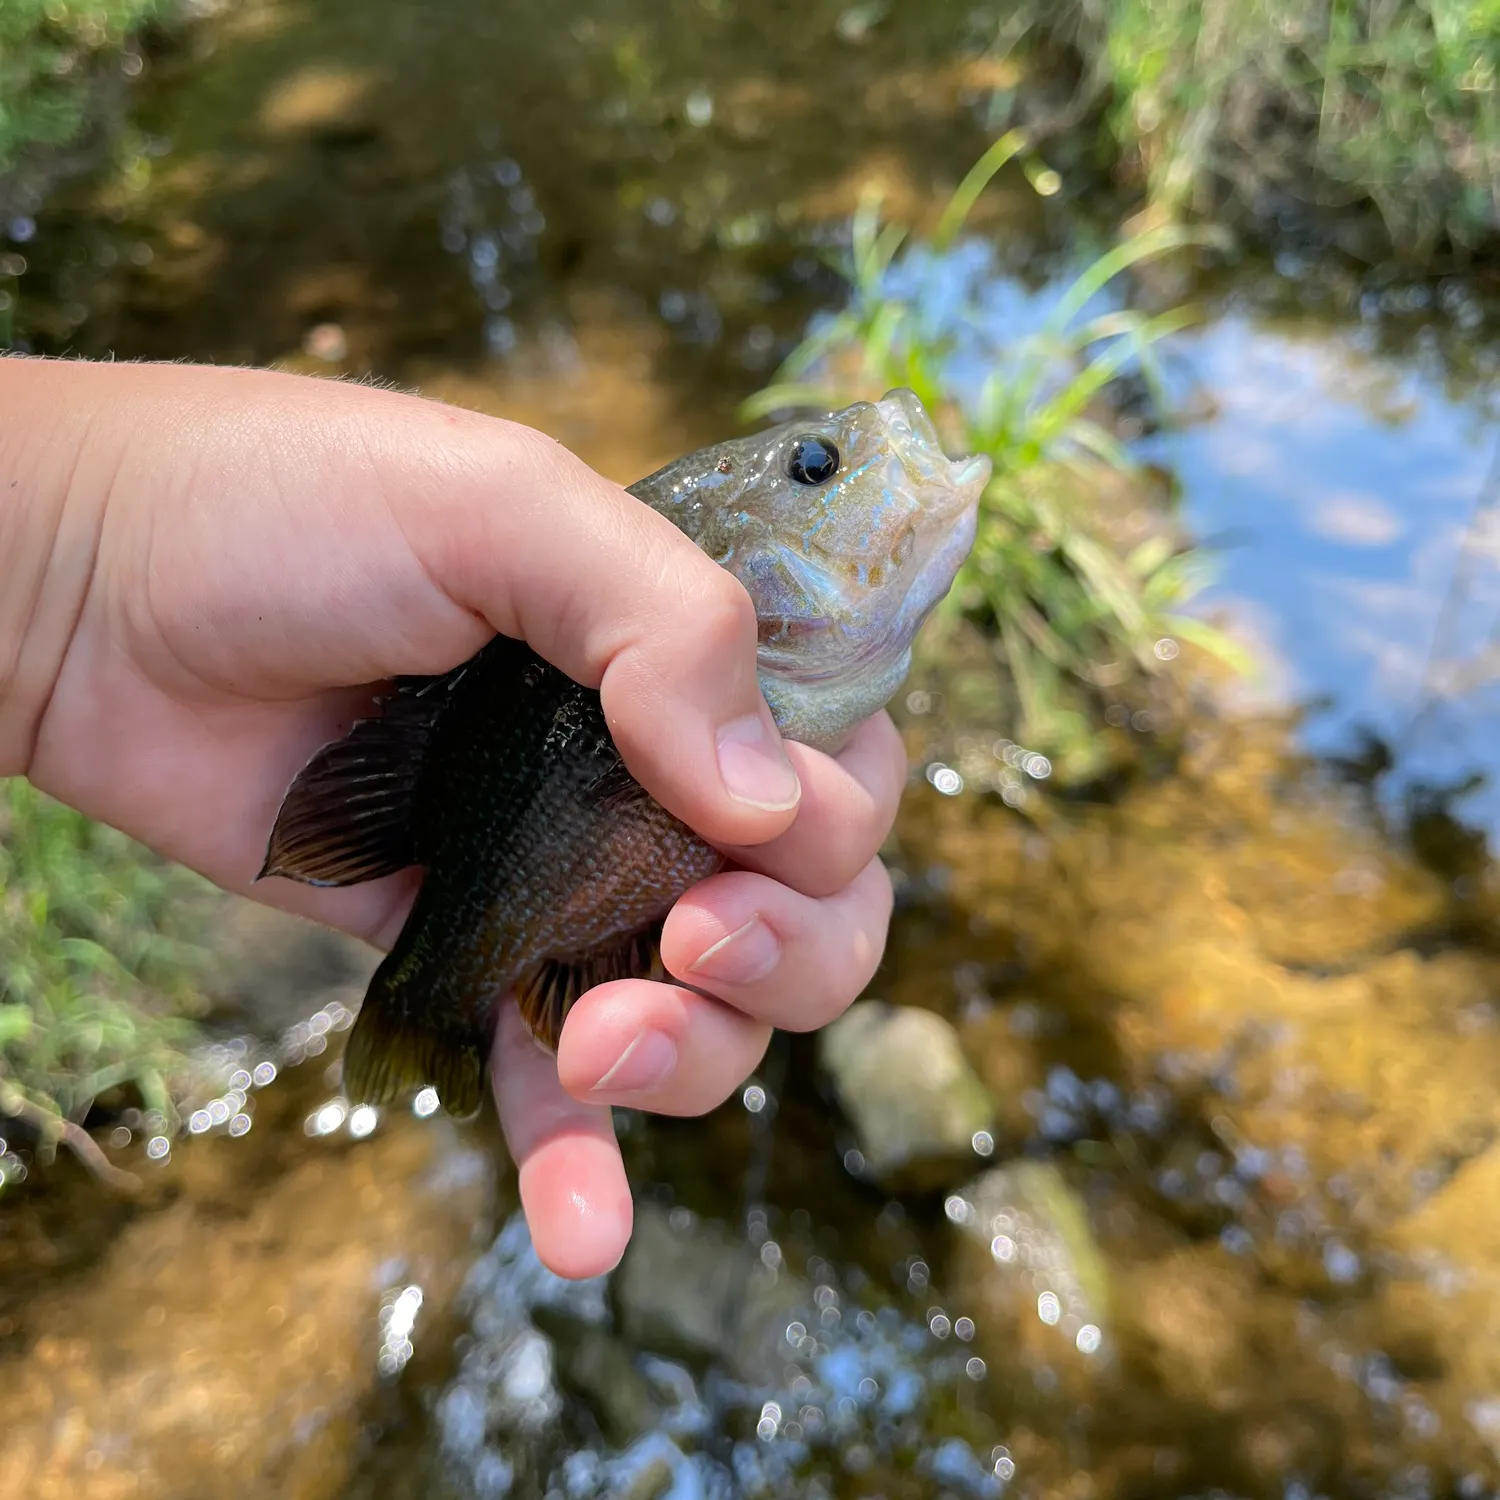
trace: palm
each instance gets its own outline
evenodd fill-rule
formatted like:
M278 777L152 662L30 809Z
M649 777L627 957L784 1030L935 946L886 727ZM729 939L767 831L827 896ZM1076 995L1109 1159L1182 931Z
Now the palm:
M348 531L296 549L267 538L279 566L267 567L183 529L162 525L159 501L145 537L116 536L139 556L142 573L179 582L145 618L132 606L140 591L139 576L116 575L90 592L38 735L29 775L39 786L221 885L388 947L409 909L418 876L413 871L346 890L320 890L277 879L254 884L279 802L302 763L371 705L371 687L329 686L454 665L487 634L482 622L439 598L405 545L365 530L366 556L353 563L367 577L370 598L319 618L304 618L308 600L325 596L300 557L349 555ZM576 1104L561 1090L555 1067L532 1046L504 1045L510 1030L503 1023L494 1072L509 1146L529 1177L528 1210L539 1251L560 1269L590 1272L611 1260L629 1232L630 1212L607 1109ZM240 487L240 501L264 519L265 490ZM437 616L414 651L411 614ZM580 1204L598 1224L593 1241L579 1235ZM375 607L375 601L405 595L408 613ZM304 511L316 533L320 513Z

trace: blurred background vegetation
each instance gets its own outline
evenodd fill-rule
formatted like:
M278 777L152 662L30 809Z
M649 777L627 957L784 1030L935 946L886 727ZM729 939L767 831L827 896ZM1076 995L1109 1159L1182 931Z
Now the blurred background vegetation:
M177 12L176 0L4 0L0 5L0 176L40 148L56 149L74 145L86 132L108 94L107 81L118 78L126 44L154 20Z
M1394 249L1413 258L1472 253L1494 239L1500 219L1500 0L1013 0L971 10L977 26L991 28L990 58L1016 53L1071 65L1057 74L1074 87L1051 107L998 87L988 109L998 135L1016 114L1039 144L1097 114L1106 126L1118 178L1141 184L1153 206L1171 215L1237 212L1246 223L1275 223L1278 215L1316 205L1341 216L1324 227L1342 234L1357 222L1349 210L1369 206ZM103 80L118 68L127 43L150 26L182 21L199 8L182 0L5 0L0 7L0 176L32 150L76 143L95 113ZM848 36L881 20L890 5L852 6Z
M1101 108L1124 171L1139 175L1152 202L1168 213L1236 211L1242 222L1276 223L1278 215L1315 206L1343 214L1342 234L1357 228L1348 211L1368 205L1395 250L1418 260L1442 253L1471 253L1493 242L1500 219L1500 0L1064 0L1015 7L999 23L1004 44L1051 43L1072 52L1082 73L1075 109Z
M977 306L982 278L957 275L948 254L985 186L1010 160L1026 157L1025 138L1015 131L1001 138L969 173L925 239L910 240L903 225L881 222L878 202L870 198L853 219L849 254L837 264L851 287L849 306L819 324L785 362L778 379L741 408L747 419L876 398L895 386L912 388L935 417L951 452L988 454L995 474L983 497L976 545L923 645L941 655L946 625L963 616L993 643L992 669L1011 689L1002 717L1017 740L1046 759L1061 785L1077 785L1104 768L1103 717L1111 705L1139 699L1140 679L1176 657L1183 639L1246 671L1250 659L1226 635L1180 609L1200 589L1210 560L1167 525L1122 547L1112 500L1139 479L1140 466L1112 428L1111 398L1122 376L1139 375L1155 395L1153 346L1192 321L1190 309L1174 307L1155 315L1096 303L1129 268L1209 237L1164 227L1140 231L1096 259L1062 289L1046 319L1032 332L1007 338ZM1048 187L1050 170L1031 161L1030 176ZM978 373L966 390L964 368Z
M19 1117L47 1160L102 1096L122 1097L176 1125L174 1099L189 1070L204 963L205 884L119 834L47 798L21 780L0 781L0 1116ZM0 1154L0 1188L19 1160Z

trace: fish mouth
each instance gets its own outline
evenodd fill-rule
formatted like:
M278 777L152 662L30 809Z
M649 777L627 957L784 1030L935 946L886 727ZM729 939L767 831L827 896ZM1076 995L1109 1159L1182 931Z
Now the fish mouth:
M949 460L934 421L919 397L910 388L895 388L874 403L884 425L892 451L899 458L914 486L921 490L939 489L947 494L926 507L933 516L951 510L957 516L975 508L992 472L992 461L987 455L977 454Z
M992 470L992 462L987 455L975 455L968 458L953 461L950 475L952 483L961 490L974 489L976 505L978 495L988 483Z
M988 455L976 454L949 460L934 421L919 397L908 388L895 388L875 403L888 427L892 446L918 490L939 489L928 511L936 534L927 556L909 580L898 602L893 600L885 627L871 632L845 670L857 670L877 659L889 659L908 650L923 623L948 591L976 539L979 503L994 468Z
M916 451L946 459L934 421L919 397L909 388L899 387L891 390L874 403L893 447L899 452Z

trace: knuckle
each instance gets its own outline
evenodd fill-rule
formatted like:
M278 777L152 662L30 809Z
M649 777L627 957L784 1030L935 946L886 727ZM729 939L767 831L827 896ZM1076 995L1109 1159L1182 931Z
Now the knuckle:
M807 934L818 954L816 968L796 1013L785 1021L785 1029L802 1032L820 1029L838 1018L865 992L881 962L893 899L890 876L878 858L868 864L848 890L837 919L845 928L842 942L829 942L827 934L820 932Z
M879 840L852 820L831 821L815 831L816 836L809 846L809 854L816 850L817 872L808 882L807 894L820 898L834 897L849 890L861 877Z
M910 761L905 742L900 731L888 714L882 713L877 720L877 731L888 774L881 782L882 806L888 817L893 821L910 769Z
M853 950L858 992L862 992L874 977L882 960L893 906L893 890L889 874L882 862L877 858L865 870L852 889L856 907Z
M870 899L877 914L878 931L883 939L892 914L894 903L894 886L890 873L883 860L878 855L871 859L857 880L860 896Z
M757 632L756 611L748 593L735 578L723 569L710 564L710 571L697 586L698 598L692 602L699 639L711 649L740 649L753 646Z

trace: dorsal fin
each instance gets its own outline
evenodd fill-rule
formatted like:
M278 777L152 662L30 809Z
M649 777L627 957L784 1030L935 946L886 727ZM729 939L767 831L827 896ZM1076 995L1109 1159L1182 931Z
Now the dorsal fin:
M411 822L412 801L432 729L467 667L462 666L440 677L397 678L394 692L379 701L379 716L356 722L344 738L321 749L295 778L283 801L270 836L265 861L257 879L279 876L316 886L347 886L379 878L420 862Z

